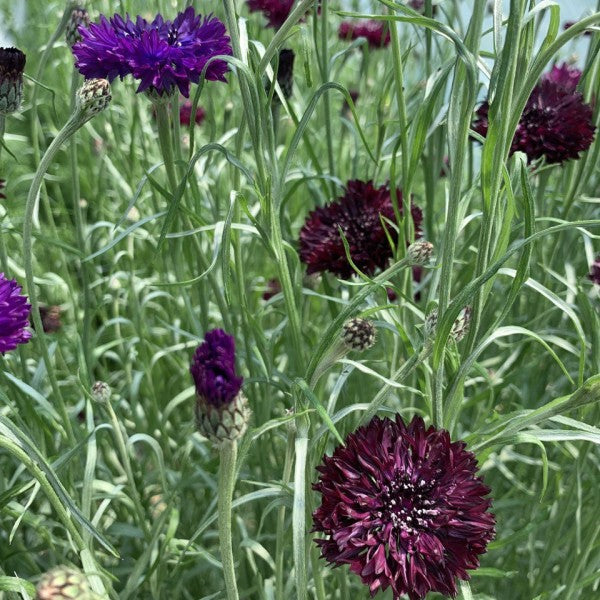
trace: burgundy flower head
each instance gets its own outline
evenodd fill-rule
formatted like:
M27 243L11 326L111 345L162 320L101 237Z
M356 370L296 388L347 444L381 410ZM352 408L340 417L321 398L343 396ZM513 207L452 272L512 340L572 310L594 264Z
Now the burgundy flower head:
M560 67L554 67L551 72L544 75L541 81L533 90L528 100L518 125L509 152L523 151L530 162L545 156L547 162L560 164L567 160L579 158L579 154L589 148L594 139L595 127L592 122L592 107L584 102L582 94L575 90L582 72L565 64ZM479 107L473 129L483 136L487 135L489 106L486 102Z
M495 518L489 511L491 501L485 497L490 491L476 474L477 464L474 454L466 450L464 442L451 442L448 432L425 426L421 417L415 417L407 426L398 415L395 420L376 418L346 437L345 446L338 446L331 457L324 457L318 482L312 487L322 495L321 505L313 514L314 531L324 533L328 538L316 540L325 559L336 566L348 564L369 588L372 595L391 586L394 600L399 600L404 593L412 600L422 600L430 590L453 596L457 593L456 578L469 579L467 570L479 567L478 556L486 551L487 544L495 535Z
M349 279L355 272L347 259L345 249L339 229L341 229L348 243L351 257L358 268L368 275L373 275L377 269L384 269L393 253L387 235L388 234L396 243L398 236L393 227L387 224L387 234L382 224L381 216L396 224L389 186L385 185L376 188L371 181L365 182L357 180L348 181L345 194L327 206L317 208L310 213L300 232L300 258L307 266L307 274L328 271L344 279ZM422 210L418 207L411 204L411 214L415 228L415 235L418 239L421 234ZM401 192L397 191L399 209L402 209Z
M600 255L598 255L590 267L590 272L588 275L589 279L595 284L600 286Z
M389 45L391 39L388 25L385 21L371 20L363 20L358 22L344 21L340 24L338 31L338 37L342 40L355 40L359 38L366 38L370 48L380 48Z
M575 92L582 75L582 72L578 69L569 65L565 62L560 66L554 65L550 72L547 73L542 76L542 81L549 81L563 88L569 92Z
M193 104L191 100L187 99L180 105L180 110L179 117L181 125L189 127L193 120L199 126L203 121L205 117L205 112L203 108L199 106L197 108L194 116L192 120L192 114Z
M235 374L235 343L233 337L220 329L213 329L205 334L204 342L196 350L190 368L196 387L197 394L212 406L219 408L232 402L238 394L244 379Z
M250 12L262 12L268 22L267 26L278 29L285 21L288 17L294 5L295 0L247 0L247 4Z
M124 18L116 14L110 20L102 15L99 22L78 29L83 39L73 46L73 52L76 58L76 67L87 78L107 78L110 82L118 76L122 79L128 74L141 81L137 92L148 90L161 95L171 95L177 87L185 97L189 96L190 83L197 83L209 59L219 55L231 55L232 51L224 24L218 19L211 16L203 17L195 14L194 8L189 7L172 21L166 20L159 13L150 24L139 15L134 22L127 14ZM206 79L224 81L228 66L224 60L215 60L210 63L206 71Z
M2 353L15 349L20 343L26 343L31 337L31 332L26 329L29 325L28 317L31 309L31 305L27 303L27 297L20 294L21 288L15 280L8 280L4 275L4 273L0 273L0 352Z

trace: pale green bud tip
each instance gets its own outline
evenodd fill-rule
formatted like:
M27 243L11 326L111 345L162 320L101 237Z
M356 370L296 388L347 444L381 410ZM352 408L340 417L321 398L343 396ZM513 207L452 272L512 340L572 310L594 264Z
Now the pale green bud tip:
M64 566L58 566L43 575L36 589L36 600L91 600L93 596L85 575L76 569Z
M246 431L250 417L250 410L246 396L240 391L232 401L216 406L208 401L201 395L197 393L195 410L197 427L199 432L217 445L227 441L232 441L240 439Z
M348 320L343 324L342 338L345 345L348 350L364 351L370 348L374 345L376 336L376 331L372 321L357 317Z
M91 391L92 396L95 401L101 404L105 404L108 403L111 397L111 389L109 385L105 382L101 381L96 381L93 385Z
M77 109L83 112L86 118L90 118L106 109L112 99L109 82L105 79L88 79L77 92L76 99L76 103Z
M433 254L434 248L433 244L424 240L419 240L410 245L407 250L407 255L412 264L421 265L425 264L429 261Z

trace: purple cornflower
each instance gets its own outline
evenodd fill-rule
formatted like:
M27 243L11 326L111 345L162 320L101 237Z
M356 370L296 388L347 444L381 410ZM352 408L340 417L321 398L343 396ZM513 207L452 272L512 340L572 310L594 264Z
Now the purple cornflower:
M590 271L588 275L589 279L595 284L600 286L600 255L598 255L590 267Z
M363 38L367 39L369 47L374 48L380 48L389 45L391 40L389 28L386 22L374 20L363 20L358 22L344 21L340 24L338 31L338 37L342 40L355 40L359 38Z
M26 329L29 325L28 317L31 309L31 305L27 303L27 297L20 294L21 288L15 280L9 280L5 277L4 273L0 273L0 352L3 353L15 349L20 343L26 343L31 337L31 332Z
M594 139L595 127L592 122L593 108L584 102L582 94L576 91L576 86L581 76L580 71L563 64L543 76L539 84L533 89L522 114L509 152L523 151L530 162L545 156L547 162L560 164L567 160L579 158L579 154L589 148ZM487 135L489 106L487 101L479 107L473 129L483 136Z
M193 7L189 7L172 21L166 20L159 13L150 24L139 15L134 22L127 14L124 18L116 14L110 20L102 15L99 22L78 29L83 39L72 47L76 60L76 67L87 78L105 78L112 82L118 75L122 80L128 74L141 81L136 92L151 91L161 95L172 95L177 87L185 97L189 96L190 83L198 83L204 68L210 59L219 55L231 55L232 51L224 24L216 17L196 15ZM206 69L206 79L224 81L228 66L224 60L213 60Z
M431 591L453 596L457 593L456 578L469 579L467 570L479 567L478 556L486 551L487 544L495 535L495 518L489 511L491 500L484 497L490 492L477 475L477 462L474 454L466 450L464 442L452 442L447 431L425 426L422 417L415 417L407 426L399 415L395 420L375 418L367 425L348 435L343 446L338 446L331 457L324 457L322 465L318 467L319 481L312 487L322 495L321 505L313 514L314 531L326 534L326 539L316 539L324 559L336 566L348 564L369 588L372 595L391 586L394 600L407 594L410 600L421 600Z
M388 234L396 243L398 236L394 228L387 222L385 230L382 224L382 217L394 223L396 222L388 184L376 188L371 181L366 182L356 180L348 182L344 195L326 206L317 208L310 213L300 232L300 258L307 266L307 273L310 274L328 271L344 279L348 279L356 273L348 261L340 232L341 229L348 243L351 258L357 267L368 275L373 275L377 269L384 269L394 253L388 239ZM415 229L415 235L418 239L421 234L422 210L415 205L411 205L411 214ZM402 197L399 189L397 193L399 209L402 210Z
M213 329L205 334L204 342L196 350L190 368L196 387L197 395L209 404L218 408L233 402L241 388L243 378L236 375L235 370L235 343L233 337L220 329Z

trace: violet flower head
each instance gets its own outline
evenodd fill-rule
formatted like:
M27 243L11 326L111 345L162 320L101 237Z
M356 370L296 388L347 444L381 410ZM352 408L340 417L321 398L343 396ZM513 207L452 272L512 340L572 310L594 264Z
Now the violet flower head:
M547 163L561 164L567 160L579 158L580 153L588 149L594 140L595 128L592 121L593 111L591 106L585 103L582 94L575 90L581 75L580 71L563 64L543 76L539 84L533 89L522 114L511 145L510 152L523 151L530 161L545 157ZM477 111L473 129L485 138L487 133L489 107L488 102L484 102Z
M399 415L393 420L376 418L346 437L345 446L338 446L331 457L324 457L322 465L318 467L319 481L312 487L322 495L321 505L313 514L313 531L325 534L326 538L316 540L324 559L336 566L348 564L369 588L372 595L391 586L394 600L399 600L406 593L411 600L421 600L431 591L453 596L457 593L456 578L469 579L467 570L479 567L478 556L486 551L487 544L495 535L495 518L489 511L491 500L485 497L490 491L477 475L477 462L474 454L466 450L464 442L452 442L447 431L425 426L422 417L415 417L407 426Z
M342 40L355 40L361 38L367 39L370 48L380 48L389 45L391 40L389 28L387 23L383 21L373 20L363 20L358 22L344 21L340 24L338 31L338 37Z
M26 343L31 337L31 332L27 330L29 323L28 319L31 309L31 305L27 303L27 297L20 294L21 288L15 280L10 280L5 277L4 273L0 273L0 352L3 353L15 349L20 343Z
M393 254L387 235L396 243L398 237L394 227L388 223L384 229L382 217L396 224L395 215L388 185L375 187L372 181L365 182L357 180L348 182L344 195L324 207L319 207L310 213L300 232L300 258L307 266L307 274L312 274L328 271L344 279L349 279L355 272L347 259L340 228L348 242L350 255L356 266L367 275L373 275L377 269L384 269ZM421 234L422 210L418 207L411 204L411 214L415 229L415 235L418 239ZM397 194L399 208L402 212L402 197L398 189Z
M195 384L197 395L202 398L209 404L215 407L220 408L233 402L240 390L243 381L243 377L238 377L235 372L235 343L233 337L220 329L213 329L205 334L204 342L196 350L190 368Z
M172 95L177 87L185 97L189 96L190 83L198 83L204 68L209 60L216 56L233 54L224 24L216 17L196 15L194 7L189 7L183 12L179 13L173 21L165 20L159 13L150 24L139 15L134 22L127 14L124 18L116 14L109 19L102 15L99 22L78 29L83 39L73 46L77 69L87 78L105 78L110 81L130 75L141 82L136 92L149 91L162 95ZM228 66L224 60L213 60L206 69L206 79L224 81Z
M588 275L589 279L596 285L600 286L600 255L598 255L590 267L590 271Z

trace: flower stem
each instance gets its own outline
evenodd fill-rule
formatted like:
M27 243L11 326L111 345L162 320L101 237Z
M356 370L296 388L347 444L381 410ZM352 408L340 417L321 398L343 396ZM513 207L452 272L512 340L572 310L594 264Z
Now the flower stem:
M236 582L232 544L232 500L235 483L236 469L237 441L224 441L220 446L220 459L218 493L218 522L220 549L227 600L238 600L239 596Z
M308 443L309 421L307 415L298 418L297 432L295 442L295 450L294 493L292 517L293 526L292 530L296 589L296 600L306 600L307 596L306 544L306 464Z
M62 395L50 359L40 314L33 273L32 238L32 226L34 207L45 175L53 159L61 147L84 123L75 113L59 132L46 151L39 164L28 193L23 224L23 257L26 282L29 300L31 304L31 315L36 332L35 339L46 367L53 393L56 399L66 433L69 440L74 441L74 434Z

